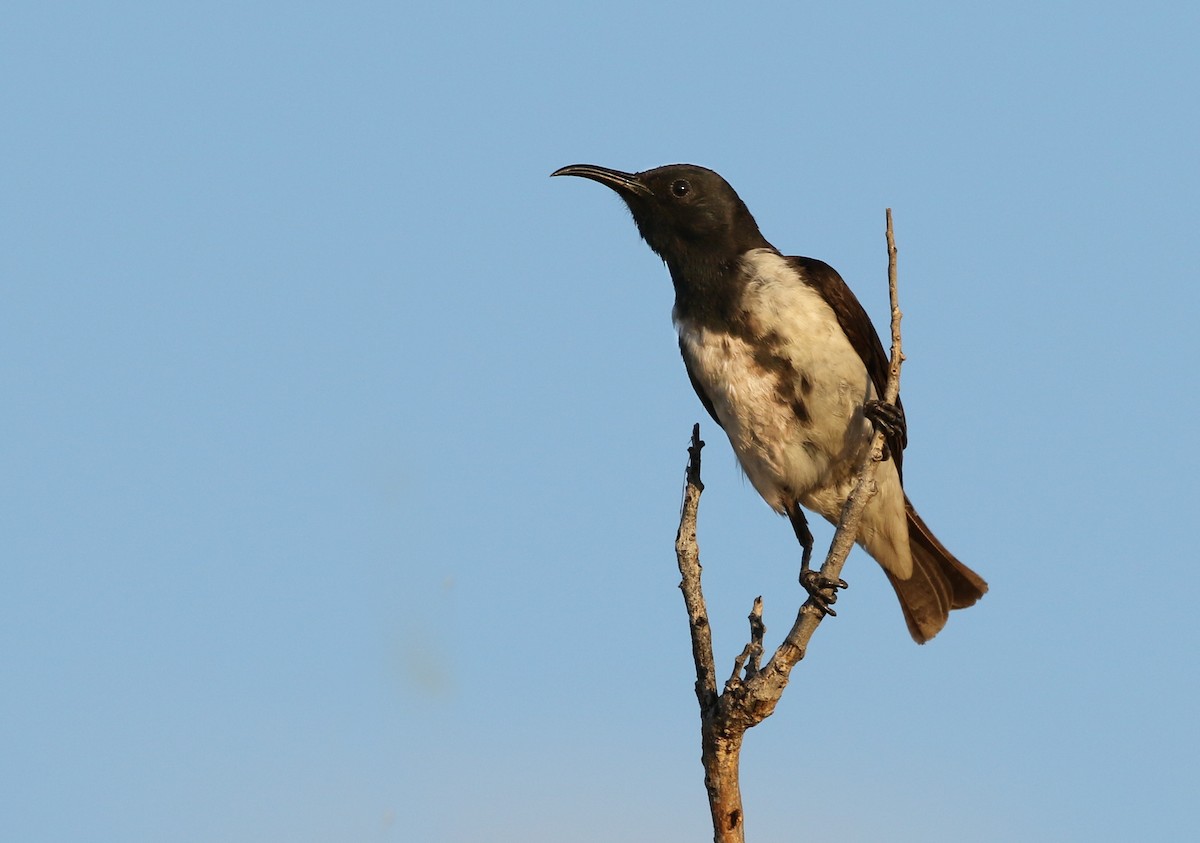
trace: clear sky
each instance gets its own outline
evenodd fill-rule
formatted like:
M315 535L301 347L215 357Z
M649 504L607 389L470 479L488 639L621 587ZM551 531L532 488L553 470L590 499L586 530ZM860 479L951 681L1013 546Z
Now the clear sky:
M991 582L991 593L924 648L912 644L881 571L856 550L837 618L823 624L774 717L749 734L742 764L748 835L753 841L1185 840L1200 823L1197 513L1197 229L1200 224L1200 7L1193 3L588 4L7 3L0 21L0 839L15 841L332 841L697 841L709 837L686 622L672 550L690 425L702 420L708 444L700 536L719 665L726 674L746 635L745 613L762 593L770 645L787 630L801 597L792 530L757 498L688 386L669 319L670 280L609 190L549 172L577 161L634 170L682 160L716 168L737 188L777 247L832 262L886 330L885 206L895 211L906 351L907 490L945 543Z

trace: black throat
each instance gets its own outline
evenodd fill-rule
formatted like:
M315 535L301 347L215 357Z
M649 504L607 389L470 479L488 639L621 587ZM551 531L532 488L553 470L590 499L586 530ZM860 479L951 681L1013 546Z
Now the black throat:
M704 236L692 236L674 229L667 229L638 220L641 233L653 250L659 254L670 272L675 292L675 316L710 328L728 330L739 320L741 300L750 278L743 265L743 258L748 252L758 249L777 251L761 234L748 211L736 197L737 211L731 214L734 222L724 229L705 232Z
M737 333L735 326L742 321L741 304L744 292L750 279L743 269L741 255L730 255L710 260L679 262L667 261L675 292L675 317L707 328Z

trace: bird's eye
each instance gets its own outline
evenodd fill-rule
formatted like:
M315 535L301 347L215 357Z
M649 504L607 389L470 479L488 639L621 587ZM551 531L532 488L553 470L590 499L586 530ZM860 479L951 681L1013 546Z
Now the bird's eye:
M682 197L690 192L690 185L685 179L678 179L672 183L671 188L672 194L677 197Z

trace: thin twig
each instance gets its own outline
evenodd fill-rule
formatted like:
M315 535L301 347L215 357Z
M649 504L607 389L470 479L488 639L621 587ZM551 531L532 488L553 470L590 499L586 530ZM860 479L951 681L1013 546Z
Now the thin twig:
M753 676L759 671L761 658L763 651L763 640L765 633L765 625L762 619L763 604L761 595L755 599L751 612L748 616L750 627L750 639L736 659L732 673L725 686L726 690L742 681L742 671L744 666L746 678Z
M763 651L763 641L766 629L763 619L763 604L762 597L758 596L754 602L752 610L748 617L751 631L751 655L746 669L748 677L756 674L760 668L760 662Z
M756 600L750 616L751 639L735 661L733 673L719 696L716 691L716 678L709 621L701 588L701 570L696 534L696 518L703 485L700 479L700 453L702 446L698 423L693 429L679 531L676 540L677 559L682 578L680 585L688 611L693 653L697 674L696 691L702 715L702 757L716 843L744 843L744 822L739 781L739 755L745 731L772 714L788 682L792 668L803 658L809 641L825 614L812 597L801 606L792 628L764 667L759 668L764 631L761 597ZM884 457L884 434L877 430L860 469L858 479L846 503L820 574L836 581L857 536L864 509L876 490L874 478L878 464ZM883 401L893 404L897 402L902 355L895 247L890 207L886 212L889 290L891 309L891 358Z
M710 709L716 696L716 676L710 628L701 585L701 568L696 532L696 521L700 497L704 487L700 477L701 451L705 443L700 439L699 424L695 424L688 449L689 457L680 524L676 539L677 561L682 578L680 585L689 617L693 655L697 673L696 693L702 710Z
M845 505L826 559L820 570L822 576L834 580L838 578L856 539L865 507L876 491L875 476L878 465L883 459L885 437L882 431L875 431L867 457L859 473L859 478ZM811 597L802 607L792 628L762 673L764 684L781 693L791 669L804 655L808 642L825 614ZM884 401L894 404L898 398L900 370L903 359L900 328L902 316L898 301L897 252L894 240L891 209L886 209L886 229L891 327L891 355L888 378L884 393Z

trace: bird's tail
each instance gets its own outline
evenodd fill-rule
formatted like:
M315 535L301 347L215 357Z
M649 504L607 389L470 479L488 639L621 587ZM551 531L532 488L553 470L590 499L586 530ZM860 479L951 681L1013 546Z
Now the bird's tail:
M915 641L922 644L933 638L945 626L950 611L971 606L988 590L987 583L977 574L954 557L929 530L906 497L905 504L913 566L912 576L906 580L901 580L885 570L900 602L909 631Z

